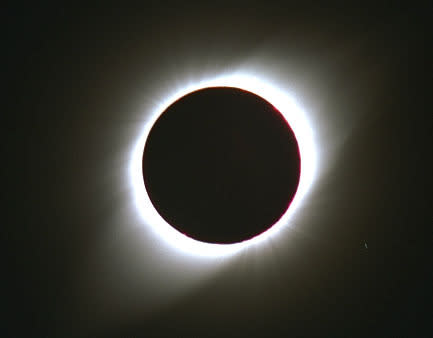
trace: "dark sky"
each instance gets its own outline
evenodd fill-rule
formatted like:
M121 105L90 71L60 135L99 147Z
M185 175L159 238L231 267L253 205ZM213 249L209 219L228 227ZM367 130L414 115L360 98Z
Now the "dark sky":
M432 169L431 40L432 32L427 7L387 8L370 7L337 9L287 8L268 4L231 7L186 3L173 6L163 3L140 8L74 8L43 6L6 8L2 14L5 36L3 43L3 81L6 85L2 148L6 203L4 228L6 256L4 330L1 336L26 337L200 337L205 336L310 337L432 337L432 260L431 177ZM150 109L166 98L168 92L190 80L241 67L273 79L289 88L310 115L320 155L317 178L296 219L296 224L262 247L219 262L211 259L184 256L161 243L137 215L130 191L128 171L131 147L147 118Z

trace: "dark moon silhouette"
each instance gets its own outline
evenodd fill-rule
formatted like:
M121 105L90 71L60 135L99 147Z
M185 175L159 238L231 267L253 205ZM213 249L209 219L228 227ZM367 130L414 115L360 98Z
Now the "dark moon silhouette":
M230 87L212 87L193 92L179 99L167 108L153 125L146 142L143 157L143 176L146 189L152 203L160 215L172 226L189 237L209 243L235 243L250 239L262 233L274 225L287 210L296 192L300 176L300 158L298 146L295 136L290 127L279 111L264 99L250 92Z

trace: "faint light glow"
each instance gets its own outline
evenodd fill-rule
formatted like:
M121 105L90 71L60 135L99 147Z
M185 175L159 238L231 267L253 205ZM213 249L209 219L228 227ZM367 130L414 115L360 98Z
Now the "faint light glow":
M297 104L293 98L269 82L255 76L234 73L188 84L182 88L177 88L169 95L165 101L154 109L148 117L143 129L132 151L129 171L135 205L142 219L161 239L182 252L198 256L215 257L220 257L233 255L250 246L264 243L270 238L276 235L281 229L289 224L289 220L302 203L315 179L317 163L317 155L313 132L305 113ZM188 237L177 230L166 222L158 213L152 204L146 191L142 171L142 159L145 143L151 128L159 116L175 101L189 93L206 87L233 87L251 92L263 98L273 105L285 118L294 132L299 146L301 161L301 169L299 185L297 192L285 214L267 231L251 239L242 242L231 244L214 244L202 242Z

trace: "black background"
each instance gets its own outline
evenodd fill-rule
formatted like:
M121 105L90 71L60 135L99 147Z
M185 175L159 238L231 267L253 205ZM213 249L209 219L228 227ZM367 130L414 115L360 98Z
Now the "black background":
M2 116L4 133L2 145L6 206L3 227L7 273L3 274L5 299L4 336L47 337L257 336L330 337L342 336L423 337L432 336L431 187L431 30L428 6L340 8L297 8L265 4L253 4L234 6L160 3L139 8L69 8L58 5L8 8L2 11L4 31L3 48L3 79L6 89ZM109 256L91 259L108 234L129 222L128 213L117 212L131 195L117 193L130 155L122 153L143 122L143 107L164 98L164 90L197 72L227 69L251 60L286 78L308 110L317 115L315 131L332 162L323 171L302 211L302 224L285 233L266 250L250 252L228 261L213 277L203 280L164 307L153 307L143 294L162 294L169 300L174 293L164 291L195 275L179 258L176 270L170 270L167 260L157 256L158 244L147 240L140 242L147 254L116 265L123 251L117 248ZM143 276L132 289L125 269L140 266ZM98 265L111 266L116 278L111 288L105 284L110 277ZM168 277L158 284L156 276L163 269ZM114 243L126 239L114 231ZM120 290L131 290L126 298Z

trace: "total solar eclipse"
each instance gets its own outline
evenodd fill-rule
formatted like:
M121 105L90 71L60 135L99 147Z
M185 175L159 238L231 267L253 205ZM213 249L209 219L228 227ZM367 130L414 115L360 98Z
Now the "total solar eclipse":
M300 155L297 140L288 123L277 109L263 98L248 91L229 87L209 87L191 92L172 103L159 117L153 125L146 140L143 156L143 179L150 200L157 211L165 221L180 232L191 238L207 243L230 244L248 240L264 232L275 224L287 210L296 192L300 177Z

